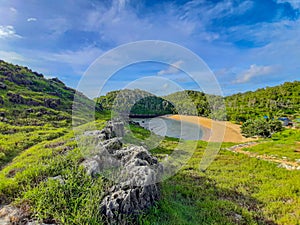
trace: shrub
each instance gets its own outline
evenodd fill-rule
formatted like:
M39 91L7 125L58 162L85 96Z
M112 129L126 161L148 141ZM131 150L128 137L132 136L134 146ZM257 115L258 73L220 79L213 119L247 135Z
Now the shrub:
M249 120L248 120L243 124L241 128L242 132L243 135L247 137L259 136L261 137L268 138L272 136L274 133L284 130L280 121L273 120L257 119L251 119Z

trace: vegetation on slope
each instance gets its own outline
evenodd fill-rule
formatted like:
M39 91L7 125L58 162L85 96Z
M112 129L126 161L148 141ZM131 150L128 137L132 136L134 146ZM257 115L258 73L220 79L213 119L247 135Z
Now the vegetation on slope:
M133 107L131 113L134 114L144 114L148 112L152 114L156 112L160 115L166 113L178 113L186 115L197 115L219 120L226 120L238 122L244 122L249 119L261 118L265 116L271 119L285 116L293 118L300 117L300 81L296 81L292 82L287 82L281 85L273 87L268 87L263 89L259 89L253 92L252 91L236 94L223 98L219 96L209 95L202 92L189 90L174 93L161 98L153 96L149 93L138 90L125 90L123 96L120 91L111 91L105 96L101 96L96 100L106 109L112 109L114 103L119 105L121 110L127 111L128 106ZM147 99L147 101L139 100L146 97L151 95L151 99ZM133 101L136 100L136 105L129 101ZM165 103L168 107L163 107ZM152 102L147 104L145 104L146 102Z
M194 115L208 117L212 119L221 120L225 120L226 116L225 103L222 97L219 96L206 94L202 92L189 90L178 92L165 96L165 98L174 104L176 108L176 110L179 114L188 115Z
M1 107L0 114L0 120L6 123L23 126L28 125L40 126L50 124L51 126L58 127L64 126L71 121L72 108L75 91L74 89L68 87L57 78L47 79L41 74L34 72L26 67L10 64L0 60L0 103ZM88 107L91 105L92 101L82 94L78 93L78 100L83 106Z
M188 90L171 94L164 97L174 104L176 108L181 110L181 114L202 116L217 119L225 119L230 121L243 122L249 119L263 118L261 117L266 116L270 118L286 116L289 117L300 117L300 81L296 81L292 82L287 82L281 85L273 87L269 87L248 92L235 94L224 98L218 96L208 95L202 92ZM226 106L226 110L222 107L224 103Z
M293 82L287 82L281 85L273 87L269 87L257 90L253 92L251 91L243 93L235 94L231 96L226 97L226 104L228 119L232 121L243 122L247 120L259 117L268 116L269 118L285 116L292 117L300 117L300 81L295 81Z
M22 151L42 141L54 139L66 133L68 126L70 129L72 114L72 109L75 90L68 87L57 78L47 79L40 73L34 72L26 67L10 64L0 60L0 151L0 168L9 162ZM81 107L92 107L95 103L83 95L77 92L77 100ZM98 104L96 108L98 111L102 108Z
M132 90L128 89L124 89L124 90L108 92L105 96L102 96L96 99L96 102L100 104L104 109L113 111L120 114L126 114L132 116L156 116L168 114L171 114L175 112L174 107L171 103L164 99L156 96L148 92L137 89Z

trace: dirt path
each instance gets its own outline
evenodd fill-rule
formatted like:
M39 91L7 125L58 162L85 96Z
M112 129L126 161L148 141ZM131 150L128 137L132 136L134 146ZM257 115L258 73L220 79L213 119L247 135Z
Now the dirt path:
M242 149L247 148L255 146L259 144L260 143L254 142L248 142L250 143L241 144L233 146L227 149L228 150L232 152L238 153L242 154L262 160L270 162L278 163L279 164L278 167L287 169L288 170L300 170L300 164L286 160L282 159L279 159L273 156L264 155L260 155L254 152L249 152Z
M208 118L195 116L177 115L169 115L171 116L167 116L167 118L188 122L200 125L204 128L203 130L204 134L202 138L202 140L208 141L211 142L231 142L240 143L247 142L255 140L255 139L243 137L241 133L240 126L226 121L216 121Z

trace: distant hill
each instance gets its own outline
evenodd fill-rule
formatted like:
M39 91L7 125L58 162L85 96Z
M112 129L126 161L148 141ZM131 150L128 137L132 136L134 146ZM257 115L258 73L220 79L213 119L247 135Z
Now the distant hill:
M142 90L136 89L133 90L127 89L122 90L109 92L104 96L101 96L95 100L100 105L106 110L111 110L118 113L122 114L126 114L132 117L149 117L175 113L174 106L168 101L162 98L156 96L148 92Z
M289 82L273 87L268 87L254 91L236 94L226 97L212 95L208 95L202 92L190 90L187 90L170 94L161 98L154 96L149 93L139 90L130 91L124 96L122 100L119 100L117 105L121 108L128 104L129 99L140 98L144 100L135 105L132 109L131 114L153 114L158 113L158 115L174 113L189 115L195 115L207 117L220 120L227 120L239 122L244 122L248 119L266 116L270 118L277 117L299 117L300 103L300 81L295 81L293 82ZM115 101L116 96L120 95L120 91L112 91L96 100L106 109L111 109ZM173 106L163 108L162 102L168 102L168 106ZM147 96L151 96L152 100L146 99ZM158 108L153 107L157 104Z
M47 79L40 73L32 71L26 67L11 64L0 60L0 121L13 125L35 125L39 126L47 124L58 127L70 124L72 113L73 97L74 99L75 90L66 86L64 83L57 78ZM92 101L82 94L78 97L78 102L86 106L90 105Z
M299 117L300 109L300 81L295 81L293 82L287 82L279 86L262 88L252 92L252 91L232 95L225 98L227 111L228 119L234 121L243 122L251 118L267 116L270 118L277 117L287 116L288 117Z
M300 103L300 81L295 81L293 82L287 82L281 85L273 87L268 87L254 91L236 94L223 98L219 96L207 95L202 92L187 90L181 92L177 92L164 97L166 99L173 103L177 108L181 109L181 114L195 115L219 119L225 119L238 122L243 122L248 119L266 116L270 118L287 116L288 117L299 117ZM193 102L193 106L186 100L187 96ZM220 106L225 103L226 109ZM197 111L195 114L195 107Z

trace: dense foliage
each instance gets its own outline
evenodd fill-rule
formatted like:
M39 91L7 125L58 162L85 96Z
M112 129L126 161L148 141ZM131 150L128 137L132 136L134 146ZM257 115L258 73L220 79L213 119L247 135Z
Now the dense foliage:
M283 127L281 122L277 120L268 120L261 118L257 118L259 119L250 119L245 122L241 127L242 134L247 137L259 136L262 137L266 138L270 137L275 133L281 131L282 131Z
M175 112L174 106L168 101L162 98L156 96L148 92L137 89L132 90L128 89L124 89L124 90L108 92L105 96L102 96L96 99L96 100L104 109L111 110L115 112L123 114L127 114L131 116L156 116L160 115L171 114Z
M269 87L257 90L253 92L251 91L243 93L235 94L231 96L226 97L226 104L228 119L232 121L244 122L248 119L252 119L258 117L268 116L270 118L275 118L283 116L292 117L299 117L300 109L300 81L295 81L293 82L287 82L281 85L273 87Z

